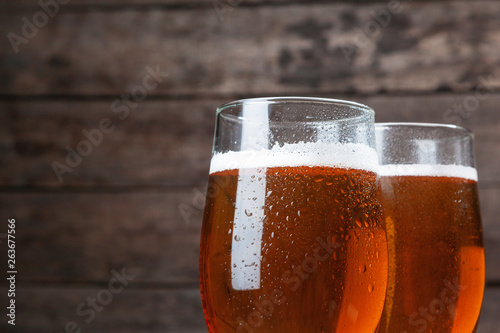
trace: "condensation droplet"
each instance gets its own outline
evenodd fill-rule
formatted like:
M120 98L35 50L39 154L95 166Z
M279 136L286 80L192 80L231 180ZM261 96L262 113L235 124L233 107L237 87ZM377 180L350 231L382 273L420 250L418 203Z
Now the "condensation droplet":
M252 213L247 209L245 209L245 214L250 217L254 214Z
M241 238L239 237L241 236L235 235L234 238L235 241L240 241Z
M367 269L367 268L365 264L363 264L359 266L359 272L361 273L365 273Z
M371 284L368 285L368 290L370 293L374 290L374 286Z
M356 220L356 224L360 229L362 226L362 225L360 221L358 220Z

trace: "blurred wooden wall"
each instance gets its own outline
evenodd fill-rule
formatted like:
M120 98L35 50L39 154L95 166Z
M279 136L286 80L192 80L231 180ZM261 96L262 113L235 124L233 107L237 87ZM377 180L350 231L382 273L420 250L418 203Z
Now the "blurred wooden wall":
M68 326L88 332L206 332L198 291L198 246L201 223L200 196L206 183L211 150L215 107L221 103L243 97L281 95L302 95L344 98L366 103L376 110L378 121L410 121L456 123L475 130L487 264L487 285L479 333L500 333L500 92L500 7L496 1L404 1L396 12L394 2L256 0L252 1L158 0L74 0L54 8L46 22L36 1L1 2L0 15L0 233L6 233L7 218L17 219L18 311L17 332L63 332ZM112 270L135 276L122 291L105 298ZM98 297L110 303L85 315L87 297ZM67 148L83 150L87 156L66 162ZM389 24L377 20L371 13L392 10ZM6 242L2 242L1 269L5 271ZM86 145L84 130L94 134L94 144ZM5 298L7 284L0 282L0 300ZM11 331L4 318L0 322L1 331ZM26 22L35 19L39 27L30 30ZM53 169L54 161L62 174L60 182ZM101 127L102 138L94 129Z

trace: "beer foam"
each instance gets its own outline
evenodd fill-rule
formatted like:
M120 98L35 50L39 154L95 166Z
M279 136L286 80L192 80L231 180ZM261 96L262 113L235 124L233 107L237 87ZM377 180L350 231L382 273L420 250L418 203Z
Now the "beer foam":
M396 165L381 165L378 173L382 176L423 176L446 177L451 177L467 179L477 181L478 179L477 170L473 167L458 165L441 165L419 164L402 164Z
M338 167L348 169L358 169L375 172L376 174L378 167L378 160L376 150L360 143L330 143L316 142L312 143L300 142L292 144L276 145L269 150L255 150L233 151L222 153L216 153L212 158L210 168L210 174L227 170L251 168L291 167L304 166L316 167L320 166L333 167Z

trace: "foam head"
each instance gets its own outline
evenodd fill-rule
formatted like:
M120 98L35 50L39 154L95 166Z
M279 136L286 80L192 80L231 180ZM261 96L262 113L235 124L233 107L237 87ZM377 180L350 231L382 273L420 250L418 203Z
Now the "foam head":
M382 176L423 176L446 177L450 177L467 179L477 181L478 178L476 169L473 167L458 165L442 165L420 164L393 164L389 165L381 165L379 169L379 174Z
M358 169L377 172L378 164L377 152L374 149L362 144L356 143L328 143L318 142L310 143L301 142L292 144L276 145L268 150L256 150L232 151L213 155L210 167L210 174L227 170L251 168L289 167L304 166L316 167L320 166L346 168L347 169Z

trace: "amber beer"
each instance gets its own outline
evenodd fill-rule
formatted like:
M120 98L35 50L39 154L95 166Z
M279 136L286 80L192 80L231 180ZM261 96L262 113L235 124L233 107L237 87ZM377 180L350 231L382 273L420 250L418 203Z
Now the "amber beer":
M387 279L387 246L385 229L380 204L380 189L378 176L374 171L344 167L313 165L276 165L287 162L287 158L277 160L262 158L271 165L253 168L232 168L211 173L202 233L200 260L200 278L204 311L209 332L309 332L332 332L355 333L374 332L379 322L384 302Z
M481 222L478 203L477 174L474 168L454 165L384 165L381 180L383 190L389 249L389 276L387 297L379 331L388 333L413 332L466 333L475 331L480 311L483 294L485 272Z

